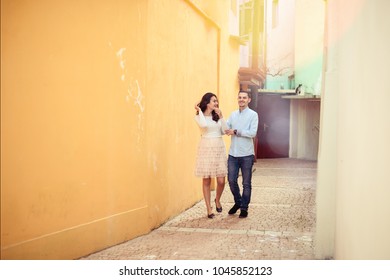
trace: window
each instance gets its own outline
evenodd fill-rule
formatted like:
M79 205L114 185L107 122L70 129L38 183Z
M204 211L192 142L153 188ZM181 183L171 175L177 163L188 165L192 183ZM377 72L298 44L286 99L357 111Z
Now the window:
M239 20L240 22L240 26L239 33L241 38L244 39L248 40L249 36L252 31L252 27L253 7L253 1L249 0L251 1L247 1L240 5L240 16Z

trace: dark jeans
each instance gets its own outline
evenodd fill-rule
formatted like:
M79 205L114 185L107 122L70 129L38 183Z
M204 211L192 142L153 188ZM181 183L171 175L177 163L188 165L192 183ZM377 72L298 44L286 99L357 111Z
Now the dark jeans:
M254 162L254 155L247 156L243 157L234 157L229 154L228 161L228 180L231 191L234 197L235 204L239 206L241 210L248 210L248 206L250 202L251 197L252 181L252 169ZM241 169L243 189L242 196L238 185L238 179L239 169Z

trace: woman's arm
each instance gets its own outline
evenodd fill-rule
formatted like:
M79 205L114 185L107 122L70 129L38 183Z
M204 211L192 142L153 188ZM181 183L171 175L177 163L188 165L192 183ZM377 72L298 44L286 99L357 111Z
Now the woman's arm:
M206 118L204 117L203 113L199 108L198 112L199 114L195 116L195 120L200 128L206 128L207 126Z
M229 128L225 120L226 119L221 118L223 119L220 119L221 123L221 128L222 134L226 134L226 132Z
M222 111L218 108L214 109L214 111L218 114L219 118L219 120L221 123L221 130L222 134L225 134L225 131L229 129L227 124L224 118L223 117Z

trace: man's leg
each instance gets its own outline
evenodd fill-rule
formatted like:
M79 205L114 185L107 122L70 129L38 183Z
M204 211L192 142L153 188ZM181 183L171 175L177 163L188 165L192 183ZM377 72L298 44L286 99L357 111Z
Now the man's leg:
M252 171L254 160L254 156L252 155L250 156L242 157L241 160L241 167L243 182L243 190L241 206L241 212L240 217L246 217L248 213L248 209L251 198L252 180Z
M229 211L229 214L235 214L240 207L241 203L241 196L237 180L238 180L239 164L238 158L229 155L228 160L228 180L231 192L232 192L234 198L235 204Z

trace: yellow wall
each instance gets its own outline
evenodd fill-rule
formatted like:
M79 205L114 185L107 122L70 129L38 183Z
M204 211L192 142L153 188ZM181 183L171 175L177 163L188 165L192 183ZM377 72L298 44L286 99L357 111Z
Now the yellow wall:
M227 20L224 16L230 7L230 1L220 1L213 20L197 10L205 6L206 1L198 1L196 6L189 1L180 0L96 1L43 0L35 1L22 0L18 1L4 0L1 4L2 59L1 104L2 147L1 208L1 258L6 259L70 259L79 257L146 233L201 199L201 181L192 175L199 132L194 121L194 104L207 91L218 93L222 103L227 102L226 116L236 104L238 57L238 45L229 38Z

